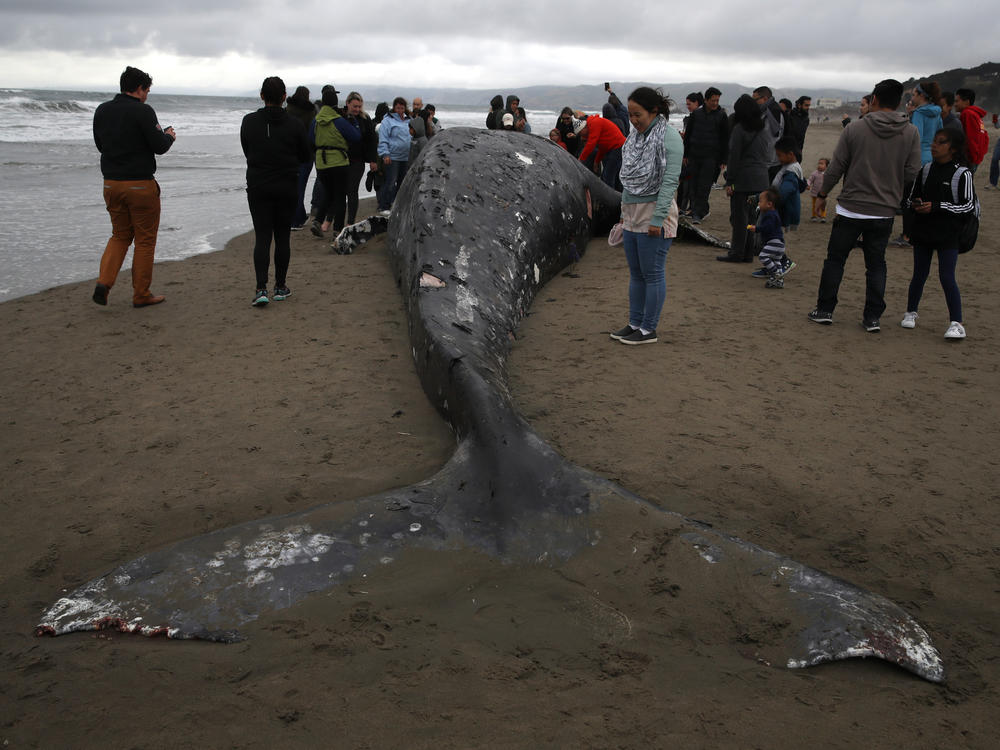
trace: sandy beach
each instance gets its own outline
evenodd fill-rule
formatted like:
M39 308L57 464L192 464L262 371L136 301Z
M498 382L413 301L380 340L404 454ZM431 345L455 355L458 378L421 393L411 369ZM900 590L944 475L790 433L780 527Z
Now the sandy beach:
M150 309L132 310L126 274L103 309L91 303L92 280L0 303L2 454L0 613L0 745L12 747L391 748L395 747L994 748L1000 681L1000 495L999 333L1000 199L980 169L975 182L984 208L979 244L958 263L968 339L946 343L947 308L933 271L914 331L900 328L912 263L910 251L889 246L887 311L878 336L860 328L865 273L860 251L849 259L833 327L809 323L831 225L810 223L806 193L801 229L787 240L797 265L781 290L765 289L750 265L717 263L714 248L677 240L667 260L668 296L656 345L626 348L606 336L625 323L627 272L622 251L595 237L581 261L540 291L509 358L512 389L527 420L561 453L655 503L885 595L922 622L943 656L948 682L935 686L884 662L853 660L798 671L762 662L754 626L656 559L656 539L634 528L643 562L622 565L620 550L596 547L585 564L607 569L606 588L582 591L570 567L504 565L472 551L410 553L372 575L241 627L248 640L232 645L150 639L107 631L37 639L32 631L42 611L65 592L151 549L226 526L407 485L432 475L451 455L455 440L420 388L410 355L403 309L380 238L350 256L337 256L307 232L294 233L288 300L253 309L252 233L236 237L220 252L155 266L153 289L168 301ZM807 176L836 145L840 123L813 123L807 134L803 168ZM728 238L728 199L715 190L706 229Z

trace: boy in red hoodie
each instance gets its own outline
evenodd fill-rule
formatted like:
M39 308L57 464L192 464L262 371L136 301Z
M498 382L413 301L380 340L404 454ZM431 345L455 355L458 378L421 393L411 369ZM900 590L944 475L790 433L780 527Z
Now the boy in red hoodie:
M983 160L989 148L989 137L982 119L987 113L981 108L974 105L975 99L975 94L973 90L966 88L956 89L954 107L958 112L966 137L968 166L974 173L977 167Z

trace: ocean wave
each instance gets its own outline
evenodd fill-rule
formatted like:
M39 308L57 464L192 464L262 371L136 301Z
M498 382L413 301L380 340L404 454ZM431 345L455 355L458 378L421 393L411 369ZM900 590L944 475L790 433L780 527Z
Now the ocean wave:
M42 100L21 96L16 96L6 99L0 100L0 110L35 113L84 113L93 111L96 107L95 103L72 100Z

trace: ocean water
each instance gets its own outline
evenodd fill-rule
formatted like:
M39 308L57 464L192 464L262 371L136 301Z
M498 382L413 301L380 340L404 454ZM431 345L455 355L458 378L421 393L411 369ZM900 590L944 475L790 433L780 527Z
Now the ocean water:
M96 278L99 261L110 232L110 222L103 201L99 155L92 138L93 112L100 103L113 97L113 93L0 89L0 302L62 284ZM239 130L243 115L260 107L259 98L158 95L153 91L148 100L163 127L173 126L179 137L168 153L159 158L156 176L162 191L161 222L156 252L156 261L181 259L222 248L229 239L252 228L245 195L245 160L239 144ZM452 108L437 111L444 127L484 125L485 112ZM538 111L539 121L554 120L554 113ZM130 266L131 251L124 267Z
M99 155L92 138L93 112L99 104L113 97L113 92L96 92L0 89L0 302L56 286L96 278L100 258L110 233L110 222L103 202ZM156 251L156 261L175 260L221 249L229 239L252 229L245 193L245 160L239 144L239 130L243 115L260 107L258 98L169 95L159 95L153 91L148 100L163 127L173 126L179 137L168 153L158 158L156 177L161 186L161 222ZM441 105L436 113L443 127L485 127L486 110ZM528 119L537 135L545 136L558 117L553 109L528 109ZM679 125L680 115L671 116L671 124ZM123 268L130 268L131 251Z

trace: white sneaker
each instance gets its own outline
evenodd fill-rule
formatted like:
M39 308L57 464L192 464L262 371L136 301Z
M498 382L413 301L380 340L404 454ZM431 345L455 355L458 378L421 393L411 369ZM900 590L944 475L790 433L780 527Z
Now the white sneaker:
M963 339L966 337L966 333L962 323L956 321L952 321L944 335L945 339Z
M906 312L900 324L902 328L912 329L916 327L916 321L919 316L917 312Z

